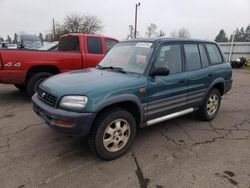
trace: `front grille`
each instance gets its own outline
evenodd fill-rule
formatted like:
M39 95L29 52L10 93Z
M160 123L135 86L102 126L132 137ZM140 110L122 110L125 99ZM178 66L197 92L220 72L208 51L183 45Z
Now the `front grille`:
M37 94L39 98L40 99L47 104L51 106L55 106L56 100L57 98L56 97L52 95L47 92L43 91L39 86L37 89Z

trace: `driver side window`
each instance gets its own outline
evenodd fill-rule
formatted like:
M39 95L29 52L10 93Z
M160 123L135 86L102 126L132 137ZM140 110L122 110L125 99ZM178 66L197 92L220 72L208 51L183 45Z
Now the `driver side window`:
M182 61L181 50L181 46L178 44L170 44L161 47L160 52L157 58L154 66L157 67L164 66L168 68L169 69L169 73L172 74L178 73L182 72Z

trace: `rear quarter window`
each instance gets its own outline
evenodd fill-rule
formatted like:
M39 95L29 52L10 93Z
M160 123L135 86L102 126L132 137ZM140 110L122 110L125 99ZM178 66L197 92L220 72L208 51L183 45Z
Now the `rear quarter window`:
M201 44L199 44L199 49L202 62L202 67L208 67L209 66L209 62L206 52L205 47Z
M93 54L103 54L103 51L101 39L96 37L87 37L87 47L88 53Z
M216 44L206 44L206 46L208 53L211 63L212 64L218 64L223 62L223 60L220 52Z
M77 36L65 36L67 37L62 37L60 40L59 44L58 45L58 51L74 51L79 52L80 48L79 47L79 37Z

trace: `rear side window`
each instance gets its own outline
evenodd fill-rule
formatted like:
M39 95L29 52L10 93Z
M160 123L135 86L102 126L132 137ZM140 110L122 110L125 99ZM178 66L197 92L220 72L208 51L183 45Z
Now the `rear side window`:
M208 67L209 65L208 57L207 56L204 45L200 44L199 45L198 44L199 48L202 64L202 67Z
M207 50L210 58L211 64L216 64L221 63L223 62L222 57L217 46L218 45L212 44L206 44Z
M79 51L79 37L75 36L68 36L60 38L60 41L58 45L58 51Z
M118 43L116 40L109 39L105 39L105 41L107 52L111 50L110 49Z
M103 51L101 39L96 37L87 37L87 45L88 53L93 54L103 54Z
M189 71L200 69L201 69L201 64L199 52L197 44L184 44L185 56L186 57L187 69Z

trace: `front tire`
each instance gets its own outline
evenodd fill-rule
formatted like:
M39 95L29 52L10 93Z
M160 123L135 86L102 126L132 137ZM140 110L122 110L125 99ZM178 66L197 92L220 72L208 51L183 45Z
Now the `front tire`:
M104 112L98 117L94 123L91 131L88 138L89 147L100 157L105 160L112 160L117 158L125 154L129 149L136 135L136 123L134 117L127 111L123 109L119 108L113 108L115 109L110 109Z
M21 91L25 91L26 90L26 86L23 84L14 84L15 87Z
M39 85L46 79L51 76L52 76L52 74L47 72L42 72L34 74L28 81L27 84L27 92L30 97L32 97L35 93L36 92Z
M221 95L219 91L220 90L213 88L208 94L203 104L197 112L197 116L202 120L205 121L209 121L215 118L219 110L221 102Z

